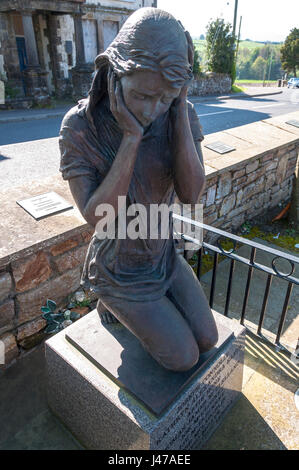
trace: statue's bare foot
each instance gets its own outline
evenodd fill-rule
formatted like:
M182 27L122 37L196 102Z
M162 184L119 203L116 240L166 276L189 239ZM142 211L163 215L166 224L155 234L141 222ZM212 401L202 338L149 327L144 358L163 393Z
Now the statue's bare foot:
M118 319L112 314L106 308L99 299L97 305L97 310L103 323L106 324L115 324L120 323Z

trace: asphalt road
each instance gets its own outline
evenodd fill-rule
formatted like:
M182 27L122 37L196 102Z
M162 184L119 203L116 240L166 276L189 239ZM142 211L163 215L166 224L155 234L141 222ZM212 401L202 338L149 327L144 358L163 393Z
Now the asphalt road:
M59 151L57 139L62 117L4 124L0 123L0 171L1 191L12 186L19 186L29 181L57 174L59 166ZM193 100L202 125L205 135L245 124L296 111L299 107L299 90L291 90L285 89L282 94L255 98L240 98L224 100L211 99L206 101Z
M200 102L196 105L196 99L193 100L198 115L205 135L212 133L266 119L284 114L290 113L299 109L299 89L285 89L282 94L251 98L239 98L220 101L215 99L204 102Z

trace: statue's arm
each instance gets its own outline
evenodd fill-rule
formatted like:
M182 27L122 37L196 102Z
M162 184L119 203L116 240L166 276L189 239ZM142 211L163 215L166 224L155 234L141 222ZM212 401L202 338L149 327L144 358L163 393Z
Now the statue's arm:
M139 144L138 139L128 136L123 138L115 159L109 171L101 183L97 186L94 181L88 176L80 176L73 178L69 181L70 189L78 207L85 220L94 227L101 217L95 215L96 209L100 204L109 204L114 208L115 218L118 213L118 196L126 196L127 194L133 171Z
M203 161L200 142L194 142L189 119L187 96L187 88L183 88L180 95L172 109L173 133L174 176L174 188L179 199L182 203L189 204L193 204L197 203L205 187L205 174L203 165Z
M108 78L109 94L111 111L118 122L123 132L123 137L120 146L113 162L107 174L101 183L97 185L94 179L84 175L72 178L69 182L72 194L81 213L87 222L94 227L101 217L95 215L97 207L102 204L108 204L112 206L116 217L121 206L118 202L118 197L127 195L138 151L139 146L143 136L143 129L126 107L123 100L120 82L116 82L114 77L111 72ZM126 203L124 197L122 203Z

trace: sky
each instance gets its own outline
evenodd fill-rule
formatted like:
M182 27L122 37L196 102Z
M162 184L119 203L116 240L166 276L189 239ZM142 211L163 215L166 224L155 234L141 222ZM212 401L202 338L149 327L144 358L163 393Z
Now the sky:
M238 17L236 29L238 33L240 15L242 18L241 39L249 39L259 41L273 41L277 42L284 41L291 29L295 27L299 28L299 0L239 0L238 5ZM206 33L206 26L211 18L223 17L228 22L233 23L235 0L229 0L158 0L158 7L169 12L182 22L184 26L194 38Z

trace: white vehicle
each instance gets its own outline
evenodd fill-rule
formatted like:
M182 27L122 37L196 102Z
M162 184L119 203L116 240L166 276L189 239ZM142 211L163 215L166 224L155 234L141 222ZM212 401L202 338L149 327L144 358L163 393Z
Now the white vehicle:
M288 82L287 87L290 88L299 88L299 78L291 78Z

